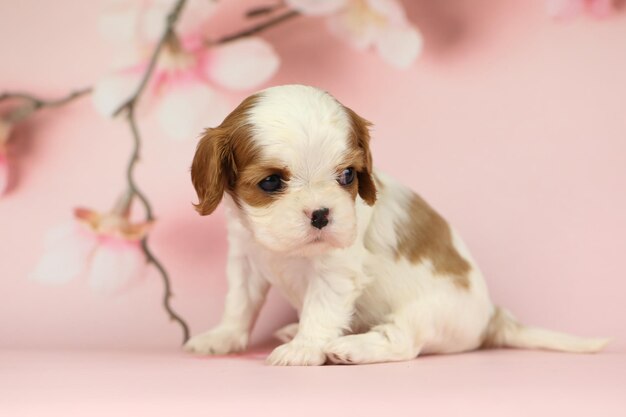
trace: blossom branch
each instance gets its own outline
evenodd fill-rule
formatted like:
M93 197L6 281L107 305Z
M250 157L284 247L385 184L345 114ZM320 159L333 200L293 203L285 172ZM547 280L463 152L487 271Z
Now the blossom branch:
M175 35L175 25L187 0L178 0L168 15L163 33L152 54L147 68L135 93L131 96L114 112L114 116L126 111L127 120L129 124L134 143L134 147L127 168L127 180L129 189L141 202L144 207L147 221L151 221L154 219L151 206L146 196L139 190L134 179L134 169L139 159L141 144L141 138L135 116L135 110L141 96L154 71L160 54L165 46ZM146 236L141 241L141 246L148 262L153 264L160 273L164 286L163 306L169 315L170 319L176 322L181 326L183 333L183 343L189 339L189 329L186 323L172 308L170 302L172 295L169 275L163 266L150 249Z
M148 199L138 187L134 179L134 169L137 162L138 162L141 148L141 139L134 112L135 112L134 106L131 106L128 111L127 118L133 139L133 150L127 166L126 177L128 186L131 193L139 199L144 207L146 220L150 221L154 220L153 212Z
M0 102L7 100L16 99L26 101L29 105L18 108L9 114L10 121L14 123L24 119L34 112L43 108L50 107L48 108L60 107L76 99L88 94L92 91L91 87L90 87L74 91L65 96L58 99L49 100L45 100L27 93L21 92L5 92L0 95Z
M32 103L36 110L43 107L57 107L68 103L73 100L85 95L91 93L92 89L93 88L90 87L74 91L62 98L54 100L44 100L24 92L7 92L0 94L0 101L11 99L19 99L26 100Z
M274 12L287 6L282 2L276 4L267 6L263 6L255 7L249 10L245 14L247 18L254 18L260 16L266 15Z
M242 38L254 35L263 31L300 15L299 11L291 10L268 20L262 23L242 31L229 35L223 37L216 41L206 40L204 45L211 46L217 44L221 44L233 41Z
M150 221L154 220L151 205L145 195L138 189L133 176L135 166L139 159L141 140L139 130L136 121L134 111L134 105L130 105L127 115L127 120L130 126L134 144L133 151L127 167L127 180L129 188L132 194L138 197L144 207L146 214L146 220ZM183 343L189 339L189 328L186 322L172 308L170 302L172 295L170 280L169 275L161 263L152 252L148 244L147 237L144 237L141 241L141 247L146 257L147 263L152 263L161 275L164 286L164 291L162 303L171 320L175 321L181 326L183 333Z

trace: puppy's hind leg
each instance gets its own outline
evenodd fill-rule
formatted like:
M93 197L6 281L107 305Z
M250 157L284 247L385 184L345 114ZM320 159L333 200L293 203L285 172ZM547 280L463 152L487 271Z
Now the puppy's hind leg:
M394 324L390 323L376 326L366 333L343 336L331 341L326 347L325 352L329 361L336 364L359 364L411 360L419 355L420 347L415 345L413 333Z

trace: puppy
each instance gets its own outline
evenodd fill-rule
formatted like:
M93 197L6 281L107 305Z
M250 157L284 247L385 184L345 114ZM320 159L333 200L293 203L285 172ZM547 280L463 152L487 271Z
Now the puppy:
M199 142L190 173L200 202L195 206L200 215L209 215L224 200L228 222L229 254L227 264L228 291L222 321L216 328L189 339L184 348L198 354L225 354L246 349L250 333L271 284L278 288L299 314L299 322L287 326L276 333L283 342L267 358L269 365L321 365L325 363L352 364L410 360L421 354L462 352L484 347L538 348L575 352L594 352L603 348L608 340L580 338L522 325L508 312L492 305L483 277L462 240L440 215L414 192L373 168L369 132L370 123L323 91L299 84L269 88L245 99L218 127L207 129Z

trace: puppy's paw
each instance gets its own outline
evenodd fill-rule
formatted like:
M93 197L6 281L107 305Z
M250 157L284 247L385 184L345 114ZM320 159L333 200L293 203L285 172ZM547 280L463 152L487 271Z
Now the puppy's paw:
M324 350L329 361L335 364L358 364L375 362L376 361L366 347L361 342L359 335L350 335L338 338L328 343Z
M184 349L189 352L206 355L222 355L242 351L246 349L248 342L248 334L242 331L226 328L218 328L202 333L191 338L184 344Z
M286 366L312 366L323 365L327 359L321 347L315 345L292 341L281 345L274 349L267 359L267 363L271 365Z
M283 343L287 343L294 339L298 331L299 325L298 323L292 323L281 328L274 333L274 337L275 337Z

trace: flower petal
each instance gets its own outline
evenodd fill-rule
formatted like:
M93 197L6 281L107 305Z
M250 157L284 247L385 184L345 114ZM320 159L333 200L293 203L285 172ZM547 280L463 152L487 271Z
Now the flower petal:
M181 81L179 84L171 83L165 86L157 103L156 116L165 134L171 138L178 140L191 139L198 137L203 128L219 125L230 109L230 105L216 93L203 83L187 81Z
M367 18L362 15L362 10L357 10L354 8L349 8L333 16L328 17L327 22L329 31L352 46L354 48L361 51L367 50L373 43L377 32L377 28L369 22Z
M206 27L207 20L214 14L218 6L218 1L210 0L187 0L176 27L177 33L180 37L195 36L201 36L204 28ZM151 31L157 39L162 35L167 16L176 0L158 0L157 3L162 3L162 17L152 16L149 18L154 20L149 24L146 18L146 30L152 24L155 30ZM160 20L157 22L153 19L156 17Z
M270 44L259 38L252 37L234 41L215 47L209 51L205 60L205 73L213 80L221 86L234 90L243 90L255 87L269 80L276 72L280 63L280 59Z
M134 70L121 71L115 72L105 76L96 82L92 95L93 104L98 112L104 116L111 117L116 110L132 95L139 84L143 75L140 69Z
M128 42L134 40L136 35L137 23L141 10L139 6L125 0L108 0L105 3L98 19L98 29L101 36L106 40L112 42Z
M336 12L346 5L349 0L286 0L286 4L292 8L304 14L311 15L324 15Z
M125 239L139 240L145 237L153 226L153 221L142 221L144 222L129 223L123 224L120 229L121 234Z
M141 249L139 241L128 241L123 239L113 238L107 238L102 240L95 252L91 262L88 274L88 280L92 289L99 292L108 293L113 293L128 285L141 275L144 269L146 262L145 256Z
M101 214L93 210L80 207L74 208L74 218L79 222L83 223L87 227L93 230L97 229L98 225L102 218Z
M86 230L74 222L61 225L51 230L46 236L44 254L36 266L31 278L37 281L52 284L61 284L65 283L79 275L84 271L89 256L97 245L97 237Z
M387 24L396 26L401 25L403 26L407 24L406 14L402 5L398 0L366 0L367 4L373 13L385 18Z
M169 12L169 1L152 1L150 5L144 11L140 17L139 26L140 24L141 35L144 41L154 43L160 39L166 26L166 19Z
M410 26L402 28L391 27L386 30L379 33L376 42L379 55L389 64L399 69L407 69L413 64L421 52L423 44L423 40L421 35L418 30Z

